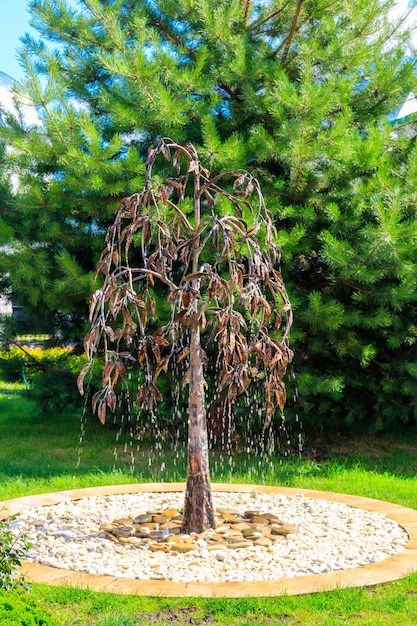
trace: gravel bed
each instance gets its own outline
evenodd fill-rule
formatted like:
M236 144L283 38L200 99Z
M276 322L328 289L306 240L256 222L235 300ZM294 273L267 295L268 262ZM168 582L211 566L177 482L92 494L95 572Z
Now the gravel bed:
M259 581L333 572L344 569L355 568L381 561L402 550L408 542L408 535L401 526L383 515L339 503L309 498L302 495L284 496L280 494L213 492L214 508L230 507L242 512L254 508L277 515L282 520L297 527L297 531L267 547L254 546L238 549L207 550L204 541L200 539L198 549L184 554L155 552L140 546L122 545L109 541L99 527L117 518L131 517L151 511L159 511L172 507L182 509L184 493L143 493L90 497L77 500L65 500L57 505L35 507L19 515L11 524L16 533L25 532L32 545L27 560L40 564L87 573L148 580L155 579L171 581L198 582Z

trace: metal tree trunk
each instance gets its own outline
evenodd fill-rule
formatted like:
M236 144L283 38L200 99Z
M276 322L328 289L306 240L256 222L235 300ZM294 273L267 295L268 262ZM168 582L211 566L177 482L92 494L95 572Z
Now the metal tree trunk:
M204 381L199 329L193 329L191 334L190 351L189 411L188 454L188 474L186 490L182 531L187 533L194 532L199 533L215 526L209 474L208 445L205 404Z

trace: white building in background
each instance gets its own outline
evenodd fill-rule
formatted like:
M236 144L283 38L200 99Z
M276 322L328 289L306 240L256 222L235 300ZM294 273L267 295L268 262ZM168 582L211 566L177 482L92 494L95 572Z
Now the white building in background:
M396 113L394 118L394 122L399 122L399 121L416 113L417 111L417 97L414 92L410 92L399 109Z
M4 295L0 295L0 315L2 316L6 316L10 317L13 313L13 308L12 303L9 298L2 296Z
M0 125L4 125L4 121L1 110L7 113L12 113L16 114L17 112L13 95L13 87L15 80L5 73L0 71ZM20 110L24 123L28 126L39 125L40 122L35 107L28 98L26 99L20 96L19 98L20 104ZM13 314L13 308L12 304L8 298L0 293L0 315L5 315L9 316ZM16 190L18 183L17 176L12 175L11 180L12 188ZM0 212L1 214L1 205Z

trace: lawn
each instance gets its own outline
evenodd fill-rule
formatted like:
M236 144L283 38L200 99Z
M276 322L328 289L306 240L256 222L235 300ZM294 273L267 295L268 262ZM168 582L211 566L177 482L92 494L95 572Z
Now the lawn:
M345 590L294 597L226 600L188 599L163 599L116 595L69 588L34 585L29 595L9 592L0 594L0 624L67 626L81 625L116 626L197 624L206 625L237 625L310 624L337 625L342 624L417 625L417 572L400 581L376 587ZM63 489L130 482L184 480L186 464L184 446L166 445L162 440L155 445L134 440L128 434L117 429L104 429L98 422L76 414L59 415L46 418L39 414L23 386L2 384L0 390L0 499ZM417 438L409 437L369 437L356 441L335 437L308 443L303 455L249 455L245 453L212 451L212 481L260 483L337 491L381 499L417 508Z

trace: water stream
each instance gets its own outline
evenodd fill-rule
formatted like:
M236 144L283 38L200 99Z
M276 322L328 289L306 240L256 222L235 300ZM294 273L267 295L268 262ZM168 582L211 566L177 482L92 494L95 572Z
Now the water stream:
M108 470L114 472L127 471L133 476L143 474L155 482L182 481L186 479L187 453L187 388L182 388L182 370L175 364L172 374L173 383L163 410L158 410L158 404L152 409L137 406L135 386L135 372L129 371L123 393L119 394L116 413L108 416L108 422L114 430L113 464ZM262 427L264 417L263 404L264 378L260 377L260 384L251 386L246 394L240 397L233 408L229 405L222 405L218 389L207 393L208 399L221 407L215 423L209 423L209 454L212 480L231 482L242 474L250 481L264 483L266 476L272 474L278 457L281 463L295 452L301 455L303 450L303 428L297 412L289 425L284 412L277 416L273 425L263 432ZM92 375L90 374L86 387L86 393L80 421L80 431L77 449L77 469L81 465L84 448L89 445L86 439L86 428L88 420L97 419L91 415ZM297 402L298 394L294 374L291 370L290 374L294 390L292 401L293 409ZM145 456L147 460L147 467L143 467Z

